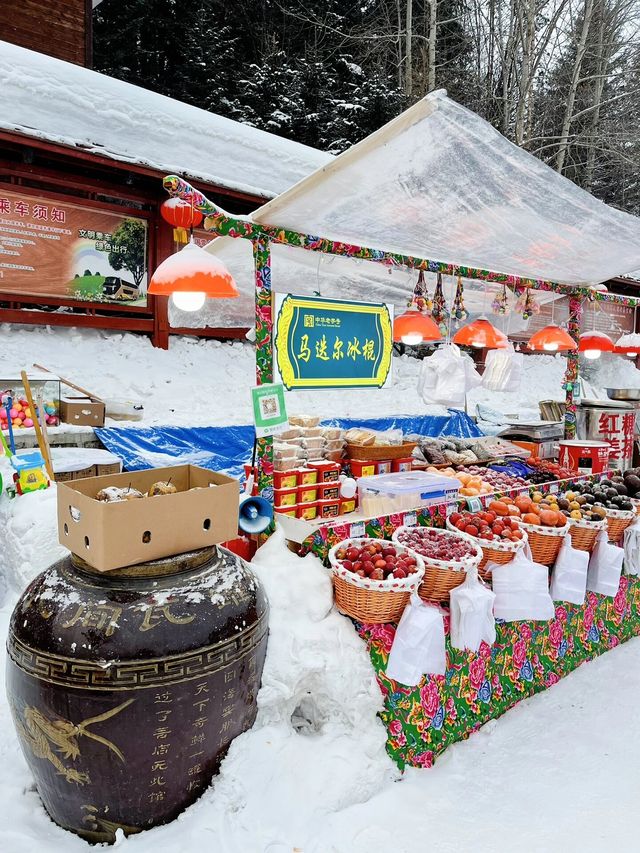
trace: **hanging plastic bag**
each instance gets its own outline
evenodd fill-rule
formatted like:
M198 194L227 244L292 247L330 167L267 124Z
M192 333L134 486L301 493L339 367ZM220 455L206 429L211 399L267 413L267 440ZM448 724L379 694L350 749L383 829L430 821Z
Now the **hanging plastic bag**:
M523 363L524 357L521 353L517 353L510 342L506 348L489 350L485 360L485 368L482 378L482 386L488 390L513 392L519 390L523 372Z
M585 598L589 557L589 552L577 549L572 546L570 536L565 536L554 566L551 582L550 591L551 596L554 601L563 601L579 605L583 604Z
M413 593L398 624L387 664L386 673L388 677L407 686L416 686L424 674L444 675L446 668L445 637L443 615L438 607L424 603L417 593Z
M598 536L589 561L587 583L587 589L606 596L615 597L618 591L624 556L624 549L608 542L607 530L601 530Z
M477 566L468 568L465 581L450 592L450 638L452 647L459 649L468 649L476 652L483 640L491 646L496 640L495 620L493 614L493 606L496 595L478 579Z
M523 547L515 556L511 562L503 564L488 563L484 570L492 572L492 584L495 595L494 610L495 617L508 621L531 620L548 620L554 618L555 610L549 591L548 576L548 567L535 562L525 554Z
M635 519L631 525L625 529L623 542L624 550L624 570L627 575L636 575L640 574L640 517Z
M462 354L459 348L453 344L443 344L434 354L422 360L417 389L419 395L427 405L438 404L451 408L464 408L467 391L481 384L482 380L476 370L472 359L468 356Z

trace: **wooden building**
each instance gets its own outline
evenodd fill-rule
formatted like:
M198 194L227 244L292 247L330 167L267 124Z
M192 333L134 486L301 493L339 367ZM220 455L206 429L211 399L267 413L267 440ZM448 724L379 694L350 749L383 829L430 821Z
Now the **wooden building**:
M13 44L38 51L68 62L89 67L92 61L92 8L99 4L90 0L57 0L53 3L44 4L41 0L2 0L0 7L2 15L2 35L5 40Z
M180 174L228 211L245 214L286 189L332 158L321 152L61 60L5 42L0 45L0 322L113 328L150 334L155 346L167 347L170 332L226 337L243 334L244 330L229 328L171 328L167 300L146 297L146 284L156 266L174 250L172 229L159 215L160 206L167 197L161 185L164 174ZM131 252L126 239L135 230L137 242Z

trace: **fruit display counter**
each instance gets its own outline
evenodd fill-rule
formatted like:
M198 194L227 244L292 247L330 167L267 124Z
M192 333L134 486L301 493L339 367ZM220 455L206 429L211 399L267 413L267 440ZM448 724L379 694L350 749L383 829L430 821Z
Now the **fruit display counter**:
M407 687L387 677L386 668L396 629L393 624L359 624L357 628L367 647L384 700L384 709L380 715L387 730L387 752L402 770L405 766L428 767L450 744L464 739L491 719L497 718L520 701L552 686L583 663L640 634L640 578L622 575L616 597L607 597L588 591L584 604L580 606L556 602L554 618L549 621L497 622L495 644L482 643L477 653L452 648L449 634L449 615L445 614L447 668L444 676L426 675L416 687Z
M456 503L425 506L391 514L366 517L357 512L330 520L317 520L313 522L283 517L278 523L282 525L285 535L302 556L310 552L324 560L332 547L344 540L361 537L390 539L397 528L414 526L445 527L448 515L454 512L469 509L476 511L485 509L498 498L514 500L523 495L530 497L536 492L542 494L560 494L575 485L590 484L607 478L609 471L603 474L578 476L560 480L554 480L530 486L521 483L510 487L502 486L502 490L461 498Z

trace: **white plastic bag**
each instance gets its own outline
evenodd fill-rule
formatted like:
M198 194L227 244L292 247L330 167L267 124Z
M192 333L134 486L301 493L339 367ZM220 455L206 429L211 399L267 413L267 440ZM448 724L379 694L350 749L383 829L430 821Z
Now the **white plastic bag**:
M485 368L482 378L482 386L487 389L495 391L519 391L523 372L523 363L524 357L521 353L517 353L510 342L505 349L493 349L488 352L485 361Z
M414 592L405 609L398 625L386 668L386 676L407 686L416 686L424 674L444 675L446 670L445 633L442 613L438 607L426 603Z
M471 358L460 351L459 347L453 344L442 344L433 354L422 361L418 382L418 394L427 405L438 404L452 408L464 408L466 392L472 388L477 387L482 381Z
M589 561L587 583L587 589L606 596L615 597L618 591L624 555L624 549L608 542L607 530L601 530L598 536Z
M624 570L627 575L636 575L640 574L640 517L638 517L624 531Z
M478 579L477 566L472 566L467 571L465 581L450 592L450 635L451 645L457 649L468 649L476 652L484 639L491 646L496 640L495 620L493 614L493 606L496 595Z
M583 604L585 598L589 557L589 552L574 548L571 543L571 536L565 536L554 566L550 589L551 596L554 601L563 601L579 605Z
M552 599L549 593L548 568L531 560L521 548L511 562L503 564L488 563L485 569L492 572L492 584L495 595L494 612L495 617L508 621L531 620L548 620L554 617L555 611Z

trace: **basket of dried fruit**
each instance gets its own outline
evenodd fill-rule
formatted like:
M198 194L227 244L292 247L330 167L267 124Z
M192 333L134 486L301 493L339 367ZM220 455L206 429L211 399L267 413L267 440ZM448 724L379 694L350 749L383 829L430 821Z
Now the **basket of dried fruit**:
M427 527L407 527L401 526L396 529L392 537L394 543L408 548L410 553L420 557L424 560L425 567L423 580L418 590L420 596L424 601L449 602L449 592L464 581L467 568L474 566L478 566L482 558L482 549L469 537L453 531Z
M410 552L408 548L386 540L368 538L344 540L331 549L328 556L331 567L336 605L341 612L361 622L368 623L398 622L412 592L418 588L424 574L424 563L421 557Z
M487 510L474 513L469 511L457 512L452 513L447 519L447 528L452 531L462 533L472 538L476 544L481 547L483 556L478 567L478 573L481 578L486 581L490 579L490 572L485 571L486 564L490 562L502 564L512 561L517 552L524 547L528 535L521 529L517 518L510 516L499 515L492 511Z

